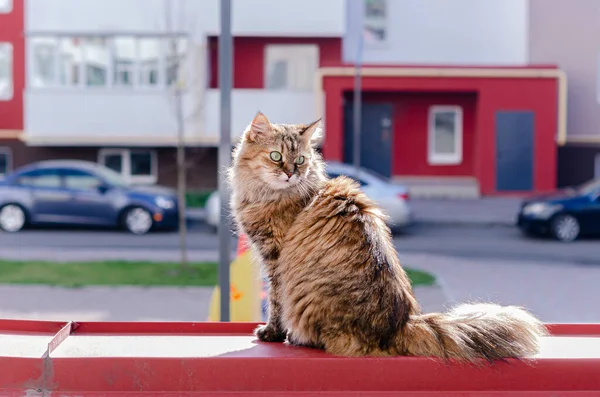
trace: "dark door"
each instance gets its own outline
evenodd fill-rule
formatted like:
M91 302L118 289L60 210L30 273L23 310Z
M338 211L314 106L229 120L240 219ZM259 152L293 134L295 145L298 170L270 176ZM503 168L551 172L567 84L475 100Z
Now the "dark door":
M74 169L63 169L62 172L65 188L69 193L71 198L70 211L73 222L84 224L89 224L110 225L116 223L118 209L116 204L112 202L113 198L113 194L109 191L100 189L106 184L100 178L86 171Z
M383 103L363 103L362 107L361 122L361 136L360 165L365 168L373 171L385 177L391 177L392 136L393 132L392 120L393 112L393 108L391 104ZM344 162L353 164L353 139L354 133L353 124L353 106L352 101L346 101L344 113L344 125L345 129L344 138Z
M530 111L501 111L496 113L496 191L533 191L533 166L534 144L534 114Z

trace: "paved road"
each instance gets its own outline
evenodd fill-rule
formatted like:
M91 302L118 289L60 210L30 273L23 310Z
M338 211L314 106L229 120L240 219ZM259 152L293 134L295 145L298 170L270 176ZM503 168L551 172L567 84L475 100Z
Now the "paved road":
M395 237L395 244L400 253L424 253L454 257L480 259L490 258L511 261L524 261L528 260L579 264L584 265L600 265L600 240L586 240L573 243L561 243L548 239L533 239L524 237L514 228L502 226L439 226L423 225L414 227L406 233ZM142 237L120 232L91 230L28 230L17 234L0 233L0 256L26 258L30 256L37 258L42 257L48 252L62 252L61 255L94 255L89 259L100 258L119 258L130 257L139 259L152 258L160 260L171 260L177 257L179 242L178 233L153 233ZM187 238L192 260L214 260L217 256L218 239L214 232L201 225L193 228ZM235 240L231 247L235 249Z

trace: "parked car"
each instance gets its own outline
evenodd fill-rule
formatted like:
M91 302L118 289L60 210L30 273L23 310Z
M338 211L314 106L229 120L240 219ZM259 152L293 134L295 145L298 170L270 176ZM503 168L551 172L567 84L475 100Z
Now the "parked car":
M564 189L553 194L539 196L530 198L523 201L517 216L517 225L525 234L542 235L552 235L558 240L568 242L576 240L581 235L600 235L600 180L592 180L575 188Z
M176 228L178 224L178 209L175 190L155 185L138 186L129 184L116 172L102 165L92 162L73 160L54 160L37 162L18 169L0 182L0 228L8 232L18 232L29 224L56 224L122 227L134 234L144 234L155 228Z
M408 190L405 186L391 183L383 177L367 169L361 168L360 171L359 179L356 178L356 170L352 165L335 162L328 162L326 170L329 177L333 178L343 175L350 177L358 181L364 193L379 204L389 217L389 225L395 230L401 229L409 225L412 220L412 212L408 203L409 199L409 195ZM215 227L219 224L220 204L218 192L213 192L209 197L206 204L206 222L211 226Z

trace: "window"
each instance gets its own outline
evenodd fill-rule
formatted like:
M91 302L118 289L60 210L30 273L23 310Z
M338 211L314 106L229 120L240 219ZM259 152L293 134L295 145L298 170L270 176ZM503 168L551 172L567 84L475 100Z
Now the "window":
M142 38L138 40L138 54L137 58L139 63L139 75L138 86L156 86L158 83L160 66L161 48L161 40L154 38Z
M156 183L158 170L157 157L156 152L152 150L140 149L102 149L99 154L99 162L108 168L122 175L126 181L132 183L151 184Z
M178 37L180 38L167 39L166 48L166 84L171 85L178 81L183 85L185 84L184 72L185 68L184 62L188 47L188 43L186 38Z
M61 188L61 181L59 173L57 169L39 169L23 173L18 179L18 184L26 186L46 188Z
M12 171L12 153L9 147L0 147L0 178L4 177Z
M88 37L83 39L82 40L83 56L85 64L85 80L87 86L107 86L108 71L110 59L110 49L108 40L104 37Z
M458 106L433 106L429 108L428 131L428 163L434 165L453 165L462 163L462 109Z
M10 100L13 95L13 64L13 51L12 44L8 43L0 43L0 100Z
M64 86L76 86L80 84L84 73L82 69L83 61L83 44L80 38L75 37L73 38L61 38L59 41L59 56L60 84Z
M65 169L63 172L65 187L70 189L85 190L96 190L102 185L102 181L96 176L86 172L79 170Z
M315 75L319 65L319 47L316 45L267 45L265 53L265 87L268 89L283 89L305 91L312 91L314 88Z
M13 5L13 0L0 0L0 14L3 13L9 13L12 11Z
M57 60L58 40L53 38L39 37L34 37L31 39L32 59L33 57L32 68L31 85L35 87L43 87L54 86L57 81L57 77L58 65Z
M114 55L113 59L114 65L114 84L118 86L133 86L134 67L136 55L136 42L134 37L122 37L114 39Z
M387 0L364 0L363 33L364 41L366 45L386 43L388 34L387 29Z

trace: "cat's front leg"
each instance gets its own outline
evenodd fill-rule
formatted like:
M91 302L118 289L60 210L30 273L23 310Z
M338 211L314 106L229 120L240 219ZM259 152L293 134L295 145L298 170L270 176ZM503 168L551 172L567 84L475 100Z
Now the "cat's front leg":
M281 289L278 278L275 276L270 278L268 299L269 305L268 311L269 313L268 321L266 325L261 325L255 329L255 334L259 340L266 342L281 342L285 341L287 332L282 322L282 310L280 297Z

